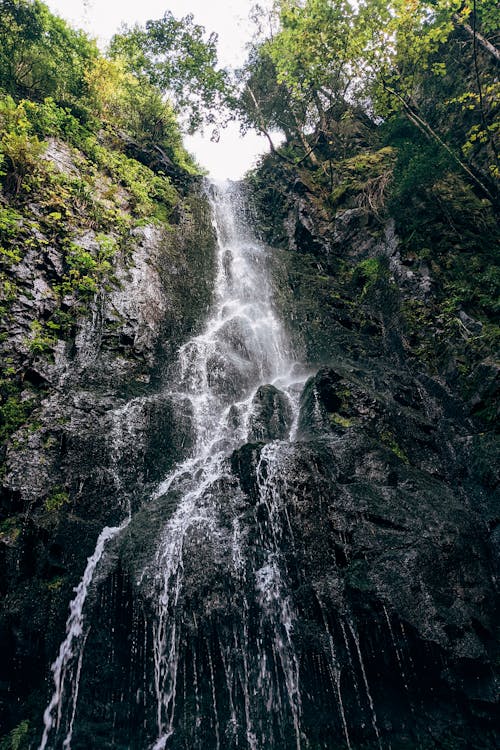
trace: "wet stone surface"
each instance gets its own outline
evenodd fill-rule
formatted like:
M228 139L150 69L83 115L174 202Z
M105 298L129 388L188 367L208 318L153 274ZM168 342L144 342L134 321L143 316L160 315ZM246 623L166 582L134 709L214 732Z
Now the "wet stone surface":
M356 322L350 306L337 304L338 316L330 321L313 316L307 377L291 355L292 347L274 312L272 291L259 274L264 247L248 237L237 207L242 198L234 187L228 194L212 189L219 238L215 304L202 324L168 361L168 376L162 384L153 367L151 387L117 401L104 374L92 328L85 336L92 385L71 393L68 407L55 396L44 405L43 430L31 438L18 470L11 460L9 503L37 502L45 482L69 482L80 513L68 512L55 523L40 512L25 523L20 557L15 537L2 546L4 569L13 576L2 633L35 689L21 686L9 661L5 677L26 699L36 747L41 735L43 710L49 705L45 733L47 749L196 750L492 750L497 747L494 663L496 618L494 568L498 541L495 448L492 436L478 431L470 413L448 383L405 360L400 332L391 323L395 302L382 283L369 291L381 312ZM296 227L288 216L288 232L296 252L304 242L316 255L349 240L353 257L360 250L355 241L368 225L358 208L344 215L330 244L319 236L302 187ZM67 672L64 684L41 679L58 653ZM63 634L69 600L80 632ZM124 501L130 501L131 521L103 533L103 525L123 522ZM388 229L383 245L392 258L397 253L397 241ZM31 602L38 594L42 604L33 618ZM70 590L85 570L79 596ZM140 310L134 301L122 299L123 309ZM150 346L144 329L136 346ZM491 367L485 387L489 394L494 379ZM470 403L484 398L478 384ZM301 328L309 324L298 308Z

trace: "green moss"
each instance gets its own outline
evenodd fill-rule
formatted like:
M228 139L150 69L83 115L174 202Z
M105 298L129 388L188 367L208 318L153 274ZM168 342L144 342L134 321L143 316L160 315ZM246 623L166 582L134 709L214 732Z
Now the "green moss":
M44 506L45 510L50 513L55 513L59 511L66 505L69 503L69 497L68 493L64 490L60 488L55 488L53 492L50 496L45 499Z
M64 578L61 576L57 576L49 581L47 584L47 587L50 592L56 592L60 590L64 582Z
M29 746L29 720L24 720L19 724L7 735L0 741L0 750L26 750Z
M407 464L409 463L408 457L405 452L398 444L393 433L388 430L380 432L380 439L384 445L385 445L402 461Z
M329 420L334 424L341 426L345 428L349 428L355 424L355 420L345 417L337 413L330 413L329 416Z
M13 516L14 517L9 517L0 523L0 542L7 544L14 544L17 540L21 533L21 525L19 517Z

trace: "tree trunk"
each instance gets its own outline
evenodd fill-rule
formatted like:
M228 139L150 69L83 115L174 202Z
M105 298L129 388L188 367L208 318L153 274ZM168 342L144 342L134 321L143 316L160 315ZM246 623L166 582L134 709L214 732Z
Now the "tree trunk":
M488 188L471 169L468 165L461 160L446 143L425 119L420 116L416 110L400 94L383 82L384 89L399 100L402 104L404 113L408 118L426 137L435 141L442 147L470 178L491 200L496 200Z
M498 62L500 62L500 51L482 35L478 31L473 29L469 24L462 20L460 18L457 14L453 14L453 20L456 26L463 28L473 39L475 38L480 45Z

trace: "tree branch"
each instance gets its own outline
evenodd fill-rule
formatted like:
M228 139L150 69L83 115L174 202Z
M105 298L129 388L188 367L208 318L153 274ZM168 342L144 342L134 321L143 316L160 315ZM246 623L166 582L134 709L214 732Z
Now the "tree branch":
M458 14L453 14L453 20L455 25L465 29L468 34L474 39L495 59L497 63L500 62L500 51L474 28L472 27L458 16Z
M483 128L487 138L492 148L493 153L496 159L497 157L497 151L495 142L491 135L486 121L482 88L477 55L477 30L476 32L477 15L476 0L473 0L473 30L474 34L473 41L473 56L476 81L478 90L480 110L481 120L483 124Z
M247 82L245 85L254 105L257 118L258 127L259 129L267 139L269 144L271 153L277 156L284 161L289 163L293 163L291 160L276 150L275 146L270 134L265 125L264 119L258 102L251 88Z
M426 120L425 121L403 96L383 82L383 86L386 91L397 98L401 102L404 111L409 120L428 138L436 141L451 157L478 187L490 198L494 201L494 197L491 192L487 187L468 166L453 151Z

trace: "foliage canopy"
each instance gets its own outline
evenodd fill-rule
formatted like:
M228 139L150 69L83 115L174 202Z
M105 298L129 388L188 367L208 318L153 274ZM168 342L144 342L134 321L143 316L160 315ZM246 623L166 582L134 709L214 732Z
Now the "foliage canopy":
M260 33L255 39L246 65L240 74L243 84L239 103L244 123L268 134L275 128L299 142L314 164L315 144L320 133L327 134L346 110L358 108L376 124L403 116L418 130L445 150L461 170L487 194L494 193L493 183L498 176L499 93L498 4L492 0L477 2L469 0L392 0L386 3L379 0L276 0L267 30L264 10L256 11Z

